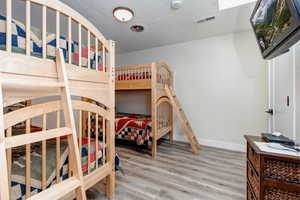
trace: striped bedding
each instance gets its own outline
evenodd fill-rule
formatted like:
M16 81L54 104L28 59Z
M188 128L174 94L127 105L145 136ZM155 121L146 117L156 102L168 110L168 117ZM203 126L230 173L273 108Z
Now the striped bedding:
M12 50L13 52L25 54L26 42L26 29L24 24L16 20L12 20ZM31 48L31 56L42 57L42 41L32 30L30 34L31 38L30 42ZM48 33L46 38L47 58L51 59L55 59L56 39L56 34ZM0 50L4 50L6 47L6 18L0 15ZM72 56L71 60L73 65L78 65L79 61L79 47L78 42L72 40L71 49L71 56ZM60 36L60 42L59 40L60 47L63 51L64 56L66 61L70 60L69 59L68 51L69 49L68 41L65 36ZM88 48L82 47L81 51L83 52L81 56L82 60L82 66L87 68L88 62ZM96 57L95 48L90 47L90 61L92 69L96 69ZM102 71L103 69L101 53L98 53L98 70Z

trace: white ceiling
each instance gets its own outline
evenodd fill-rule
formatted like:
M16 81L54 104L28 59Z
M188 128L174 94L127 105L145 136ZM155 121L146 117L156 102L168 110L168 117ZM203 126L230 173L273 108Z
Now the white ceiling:
M250 29L249 17L255 3L253 3L230 9L218 11L218 0L184 0L184 4L182 8L178 10L174 10L170 9L170 0L61 0L79 12L97 26L99 29L107 38L117 41L117 52L121 53L139 50L188 41L228 33L242 31ZM134 11L135 15L133 20L124 24L116 21L112 15L112 9L120 6L129 7ZM135 33L130 30L130 26L134 24L141 24L145 26L145 31L141 33ZM200 19L204 18L216 15L216 20L200 24L195 23Z

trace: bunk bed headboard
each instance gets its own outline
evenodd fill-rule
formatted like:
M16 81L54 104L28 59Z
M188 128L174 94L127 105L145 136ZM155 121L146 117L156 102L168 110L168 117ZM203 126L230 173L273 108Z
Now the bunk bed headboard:
M0 41L0 53L0 85L3 92L0 98L3 98L3 106L4 110L20 102L31 100L31 106L7 113L4 118L6 133L0 133L0 141L12 137L6 141L13 141L7 145L8 172L11 172L12 156L15 146L14 130L12 127L23 120L25 125L24 132L32 135L33 118L40 117L41 130L47 130L47 120L53 121L53 117L47 117L49 113L56 113L54 122L57 126L61 124L61 104L49 97L58 96L64 86L57 69L58 62L63 63L70 90L70 94L73 98L72 108L76 113L79 149L86 151L86 175L83 179L86 189L107 176L107 196L112 197L114 193L114 168L115 146L114 142L115 86L114 66L115 62L115 43L110 40L106 40L99 30L80 14L65 4L57 0L26 0L24 9L26 14L25 24L13 19L13 2L22 0L3 0L6 8L5 16L0 16L0 32L5 39ZM40 40L33 34L31 23L32 14L31 9L34 4L42 8L42 15L38 16L42 22L42 35ZM84 113L88 115L88 127L90 125L92 118L103 118L103 125L93 133L87 132L87 139L83 141L82 125L86 122L82 121ZM90 163L90 152L98 148L98 137L103 144L102 155L102 166L99 162ZM47 26L47 14L49 9L55 12L54 24L56 28L56 32L48 35ZM60 132L49 134L49 141L54 138L56 142L56 151L59 152L60 143L63 139ZM66 36L62 36L61 28L62 16L66 17L68 30ZM32 177L25 176L26 182L26 197L31 196L30 183ZM42 187L37 189L38 192L45 189L45 172L43 172ZM62 52L63 59L58 61L57 48ZM31 154L30 148L26 148L25 157L30 158ZM56 175L61 177L61 169L56 168ZM82 38L84 30L87 34L87 39ZM73 24L79 28L74 32ZM4 187L5 183L0 186L0 192ZM97 165L93 170L89 165ZM88 99L93 102L86 102L82 99ZM78 41L74 40L76 31ZM30 165L26 163L26 169L28 169ZM57 163L62 160L57 157ZM30 144L34 146L35 140ZM83 41L87 41L86 46ZM43 102L37 104L39 100ZM36 135L38 139L41 135ZM43 164L45 162L42 155Z
M165 85L169 86L169 87L173 88L173 72L172 72L167 64L163 62L157 62L152 64L154 66L155 66L153 70L155 70L156 76L156 83L158 86L159 87L165 87Z
M169 99L165 89L166 86L173 88L173 74L169 67L165 63L161 62L155 62L151 64L152 68L152 87L151 91L152 99L152 108L153 134L154 140L157 140L163 136L167 133L173 134L173 110L170 99ZM155 151L151 153L156 154Z

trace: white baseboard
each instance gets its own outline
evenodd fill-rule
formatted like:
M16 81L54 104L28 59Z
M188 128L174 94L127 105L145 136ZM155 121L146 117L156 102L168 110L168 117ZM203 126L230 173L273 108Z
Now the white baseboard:
M212 147L224 149L234 151L242 152L246 152L246 144L239 144L227 142L219 141L215 140L203 139L198 139L201 146L202 145ZM176 140L181 141L185 141L186 143L186 139L183 137L177 136L173 139Z

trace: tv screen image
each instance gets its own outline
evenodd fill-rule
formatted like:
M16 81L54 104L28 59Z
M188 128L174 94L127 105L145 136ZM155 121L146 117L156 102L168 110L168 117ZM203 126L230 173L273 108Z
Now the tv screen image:
M288 50L283 48L277 50L276 53L276 48L283 45L284 40L286 40L296 30L299 26L299 22L298 17L294 16L299 14L294 3L293 0L260 0L257 4L251 18L251 23L255 34L257 39L258 44L262 52L264 58L272 58ZM299 4L299 2L296 3Z

